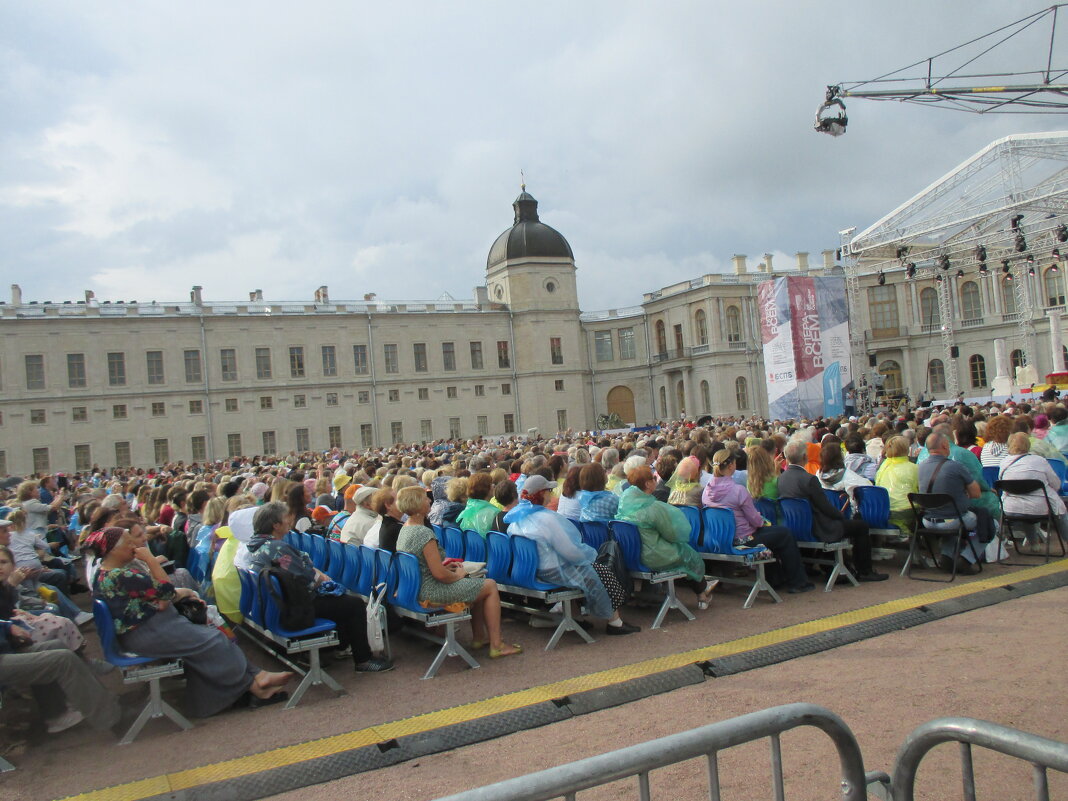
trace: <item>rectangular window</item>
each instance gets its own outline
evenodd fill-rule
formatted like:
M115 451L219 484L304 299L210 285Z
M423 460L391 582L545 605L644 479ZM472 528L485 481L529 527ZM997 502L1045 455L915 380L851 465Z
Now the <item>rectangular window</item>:
M474 395L477 397L485 397L485 385L479 384L474 385Z
M476 417L477 433L480 436L486 436L488 433L488 416L484 415L480 415Z
M511 383L502 383L501 388L501 395L511 395Z
M364 375L369 373L368 354L367 345L353 345L354 367L355 375Z
M550 337L550 347L551 363L554 365L563 365L563 355L561 338L557 337Z
M25 364L26 386L28 390L45 389L44 356L39 354L26 355L24 360Z
M394 444L403 442L403 424L398 421L393 421L391 424L391 436Z
M334 392L329 392L325 394L326 407L335 407L339 405L338 398L338 393Z
M42 409L30 409L30 424L46 424L46 410Z
M514 433L515 429L514 414L506 413L504 416L504 433L509 434Z
M360 404L368 404L370 401L370 392L366 390L362 390L357 392L357 402Z
M510 360L509 341L498 341L497 345L498 365L500 369L510 368Z
M363 448L369 448L373 446L373 428L371 424L361 424L360 431L361 429L361 444Z
M289 349L289 359L291 374L291 378L305 378L305 372L304 348L300 346L291 346Z
M259 400L260 402L260 410L273 410L273 396L261 396Z
M461 425L459 417L449 417L449 439L461 439Z
M399 389L389 389L387 394L388 402L399 402Z
M50 467L49 450L46 446L45 448L36 448L32 449L32 453L33 469L35 473L46 473L50 472Z
M264 431L262 434L262 449L264 455L273 455L277 453L276 438L276 431Z
M151 402L151 417L161 417L165 416L166 410L165 412L166 407L165 402Z
M146 351L146 361L147 381L149 385L161 385L165 383L163 359L163 351Z
M594 333L595 345L595 357L597 362L607 362L613 360L613 350L612 335L611 331L598 331Z
M272 378L271 352L269 348L255 348L255 354L256 374L258 379L268 379Z
M455 343L451 342L443 342L442 347L443 369L446 371L456 371Z
M897 336L899 329L898 307L895 287L883 285L869 288L869 312L871 320L872 331L874 335L880 335Z
M447 399L455 399L458 397L457 388L456 386L446 386L446 395Z
M621 360L632 359L636 358L636 348L633 327L619 329L618 334L619 355Z
M221 381L236 381L238 377L237 366L236 350L231 348L220 349Z
M82 353L69 353L67 357L68 387L72 388L83 388L87 386L85 355Z
M126 382L125 354L121 352L108 352L107 357L109 386L124 386Z
M421 387L417 389L418 396L418 400L423 401L429 400L429 389L426 387Z
M224 398L224 410L227 412L238 412L238 402L237 398Z
M191 450L192 460L198 462L207 460L206 443L206 436L193 436L191 439Z
M88 422L88 416L87 407L83 406L76 406L72 408L72 422Z
M431 441L433 439L432 434L432 421L429 419L422 419L420 422L421 439L425 442Z
M559 431L563 431L567 429L567 410L557 410L557 425Z
M88 444L74 445L74 454L75 470L79 472L89 472L92 468L92 463L90 447Z
M227 435L228 458L234 458L242 455L241 436L239 433L231 433Z
M564 391L564 379L557 379L554 383L555 391Z
M471 368L477 370L483 369L483 360L482 341L470 341L470 348Z
M307 408L307 396L304 394L295 394L293 400L293 404L294 408Z
M336 347L332 345L325 345L321 347L322 357L322 368L324 377L333 377L337 376L337 366Z
M202 373L201 354L199 350L192 350L186 349L183 354L185 373L185 379L187 383L201 383L203 379Z
M115 460L116 466L122 468L131 466L131 449L130 444L127 440L126 442L115 442Z
M340 448L342 443L341 425L328 426L328 448Z
M385 372L388 374L394 374L399 373L398 353L396 344L384 344L384 356Z
M190 400L188 408L190 414L203 414L204 410L203 401L201 400Z
M124 404L114 404L113 407L113 419L127 419L127 406Z
M296 431L296 449L298 452L302 452L310 450L309 428L298 428Z
M426 343L413 343L413 353L415 369L416 372L427 372L428 370Z
M167 439L153 439L154 457L154 462L158 465L163 465L169 461L169 444Z

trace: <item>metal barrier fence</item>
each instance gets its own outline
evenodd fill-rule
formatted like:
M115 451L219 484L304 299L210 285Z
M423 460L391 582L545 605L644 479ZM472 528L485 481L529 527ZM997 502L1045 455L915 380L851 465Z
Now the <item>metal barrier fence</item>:
M921 761L934 746L951 741L960 742L964 801L976 801L971 747L975 745L1032 763L1036 799L1049 801L1047 770L1068 773L1068 744L989 722L966 718L942 718L921 725L908 736L900 751L891 777L882 771L865 774L861 752L853 733L837 715L819 706L799 703L775 707L479 788L452 795L437 801L547 801L558 798L575 801L577 792L635 776L640 801L651 801L649 776L652 770L703 756L708 762L708 796L711 801L721 801L718 762L719 751L767 737L770 741L772 784L775 801L783 801L785 794L780 738L783 732L804 726L815 727L828 735L836 747L840 761L842 798L846 801L862 801L869 793L887 801L913 801L916 775Z
M784 788L780 736L783 732L803 726L815 727L828 735L836 747L840 761L842 797L845 801L863 801L866 796L866 781L861 752L853 733L837 715L819 706L799 703L775 707L545 770L450 796L438 801L547 801L558 797L573 801L578 791L630 777L637 777L639 800L650 801L649 773L654 769L705 755L708 762L709 799L721 800L718 767L718 751L766 737L770 739L772 781L775 801L784 801Z
M894 801L913 801L916 775L921 761L932 748L942 743L954 741L960 743L963 789L963 798L967 801L975 801L976 795L972 756L972 745L991 750L1032 763L1035 797L1041 801L1048 801L1049 793L1047 771L1051 769L1068 774L1068 744L1063 743L993 723L967 718L950 717L933 720L920 726L909 735L902 747L894 767L891 792Z

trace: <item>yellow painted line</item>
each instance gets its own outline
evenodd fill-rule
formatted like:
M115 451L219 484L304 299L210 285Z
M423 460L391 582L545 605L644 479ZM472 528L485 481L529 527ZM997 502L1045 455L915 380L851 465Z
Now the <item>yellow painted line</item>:
M727 642L645 660L412 717L285 747L72 796L65 801L132 801L275 769L369 745L522 708L583 691L598 689L699 662L738 654L867 621L923 606L1057 573L1068 571L1068 560L1061 560L992 578L957 584L953 583L939 589L749 636Z

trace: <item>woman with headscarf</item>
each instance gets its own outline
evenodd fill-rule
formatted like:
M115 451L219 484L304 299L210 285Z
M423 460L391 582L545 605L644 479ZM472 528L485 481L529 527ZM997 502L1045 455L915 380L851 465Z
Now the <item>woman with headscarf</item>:
M102 561L93 586L93 596L105 602L113 619L119 646L124 650L142 656L164 659L183 659L186 682L185 694L190 715L206 718L242 701L254 707L288 698L282 687L294 676L290 672L269 673L250 664L241 649L213 626L195 624L175 611L173 602L185 598L198 598L192 590L174 587L157 561L126 529L109 527L91 534L86 544Z

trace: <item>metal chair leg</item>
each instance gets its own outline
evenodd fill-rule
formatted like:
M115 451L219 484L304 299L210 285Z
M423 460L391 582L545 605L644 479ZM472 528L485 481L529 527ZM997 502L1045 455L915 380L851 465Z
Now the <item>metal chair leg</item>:
M546 646L544 650L548 651L553 649L558 643L564 633L568 631L572 631L578 634L585 642L590 643L595 642L594 638L580 625L576 621L573 616L572 600L562 602L563 616L560 622Z

